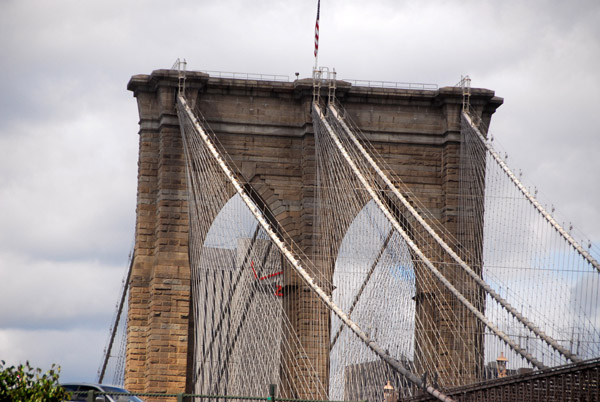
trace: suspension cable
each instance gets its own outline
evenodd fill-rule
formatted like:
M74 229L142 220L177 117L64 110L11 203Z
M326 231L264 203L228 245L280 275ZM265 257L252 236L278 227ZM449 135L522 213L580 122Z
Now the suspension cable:
M590 264L600 273L600 263L592 256L566 231L562 227L545 209L529 191L525 187L510 169L506 163L501 158L486 139L478 128L473 122L473 120L469 114L463 111L463 116L474 130L478 137L496 162L530 203L563 238Z
M502 331L498 328L489 320L453 286L422 252L407 233L403 229L400 224L367 181L359 170L339 139L325 119L319 106L314 103L313 108L325 126L328 132L357 177L361 182L372 198L396 230L403 238L409 246L427 267L446 287L452 294L484 324L510 347L533 365L540 369L546 368L546 366L525 350L519 346Z
M424 386L423 382L397 360L391 356L377 343L373 340L337 306L319 285L318 286L299 261L271 226L260 209L249 196L221 155L191 110L183 96L179 95L177 99L180 113L186 115L191 121L195 129L201 137L205 145L248 208L297 273L317 295L330 310L341 320L372 350L398 372L404 376L417 386L424 389L430 394L441 401L452 402L453 400L432 386ZM315 103L314 107L318 108Z
M453 250L422 217L398 190L383 171L379 167L354 134L342 118L334 105L330 105L329 110L364 157L388 187L407 209L411 214L429 234L460 266L466 273L494 299L513 316L550 346L558 352L574 362L583 361L570 351L562 346L554 339L545 333L515 309L508 301L503 298L495 291L465 262L456 254Z

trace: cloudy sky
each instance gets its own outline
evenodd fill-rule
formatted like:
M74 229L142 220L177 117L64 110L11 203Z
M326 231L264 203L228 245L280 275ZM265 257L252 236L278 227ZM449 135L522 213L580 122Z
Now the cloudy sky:
M189 69L248 72L307 77L311 74L316 0L137 1L0 0L0 358L11 364L28 361L47 370L52 362L62 365L62 380L95 380L133 239L135 212L138 115L136 101L125 88L130 76L170 67L178 57L187 59ZM322 0L319 65L337 68L339 78L435 83L441 86L456 84L465 73L471 76L474 87L491 88L506 101L493 118L491 131L509 155L509 163L540 190L542 197L595 243L600 244L600 115L597 102L600 86L600 7L599 1L387 1Z

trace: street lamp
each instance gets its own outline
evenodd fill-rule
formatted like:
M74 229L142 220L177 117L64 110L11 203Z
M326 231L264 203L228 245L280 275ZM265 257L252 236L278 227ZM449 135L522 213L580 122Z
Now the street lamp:
M389 379L384 387L384 402L395 402L394 399L394 387L391 385Z
M503 352L501 352L500 356L496 359L497 365L498 378L502 378L507 376L507 364L508 360L503 354Z

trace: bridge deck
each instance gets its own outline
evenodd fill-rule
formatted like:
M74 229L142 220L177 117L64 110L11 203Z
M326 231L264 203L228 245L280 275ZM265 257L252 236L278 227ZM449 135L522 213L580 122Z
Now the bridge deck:
M556 402L561 401L600 401L600 359L592 359L581 363L561 366L529 373L491 380L467 386L457 387L449 390L445 393L456 401L465 402L477 402L481 401L492 402L500 401L505 402L540 401ZM435 400L429 395L424 395L403 399L403 401L417 402L431 401Z

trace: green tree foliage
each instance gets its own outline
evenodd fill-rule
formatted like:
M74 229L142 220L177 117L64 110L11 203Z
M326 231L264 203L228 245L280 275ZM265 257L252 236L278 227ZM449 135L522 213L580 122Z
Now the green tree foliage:
M41 369L31 367L28 362L24 365L5 367L5 361L0 361L0 402L11 401L34 402L59 402L65 400L68 395L66 391L60 386L58 382L60 367L53 364L51 369L43 375Z

